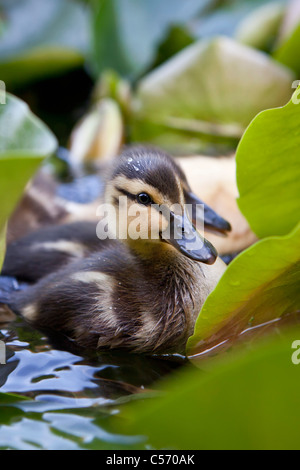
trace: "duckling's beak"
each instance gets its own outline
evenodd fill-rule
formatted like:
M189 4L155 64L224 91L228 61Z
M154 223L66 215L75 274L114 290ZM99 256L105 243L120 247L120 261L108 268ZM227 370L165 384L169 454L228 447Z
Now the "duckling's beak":
M186 214L182 215L177 215L170 211L170 223L167 229L161 233L161 238L173 246L179 251L189 258L196 261L202 262L206 264L213 264L216 260L218 253L212 244L198 233L194 227Z
M215 232L218 234L227 235L227 232L231 231L231 224L219 215L210 207L206 204L193 193L191 192L185 192L185 196L186 204L191 205L191 218L195 227L199 223L203 223L206 230L210 232ZM202 209L204 205L204 210Z

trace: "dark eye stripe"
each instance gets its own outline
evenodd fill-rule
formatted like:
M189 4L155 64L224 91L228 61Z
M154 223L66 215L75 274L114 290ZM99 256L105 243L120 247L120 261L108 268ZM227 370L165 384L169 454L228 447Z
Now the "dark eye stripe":
M126 196L130 199L132 200L136 200L136 195L133 194L127 191L122 188L118 187L115 188L121 193Z
M141 193L137 195L129 192L122 188L117 186L116 189L121 193L126 196L130 199L136 201L141 204L147 205L152 204L154 204L154 202L150 196L146 193ZM144 203L139 200L139 196L143 195L141 194L145 195L144 194L149 197L149 202Z

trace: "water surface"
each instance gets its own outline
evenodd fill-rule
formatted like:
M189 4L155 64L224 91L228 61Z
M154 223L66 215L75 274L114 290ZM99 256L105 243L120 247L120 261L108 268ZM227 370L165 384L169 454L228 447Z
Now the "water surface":
M185 361L179 357L171 357L165 358L149 357L121 352L106 352L74 351L71 345L62 342L60 338L54 340L28 326L22 319L0 325L0 340L5 341L7 358L5 365L0 365L0 392L7 394L18 394L18 398L0 394L0 449L46 449L50 450L59 449L71 450L80 449L131 449L146 448L145 440L139 436L124 436L111 430L110 417L117 414L126 402L146 397L150 393L155 393L155 382L176 369Z

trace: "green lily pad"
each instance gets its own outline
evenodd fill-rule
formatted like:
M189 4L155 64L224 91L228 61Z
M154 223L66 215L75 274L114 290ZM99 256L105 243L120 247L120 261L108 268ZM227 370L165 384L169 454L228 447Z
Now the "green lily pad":
M58 74L83 64L89 42L88 9L81 4L74 0L54 0L44 3L42 7L40 0L28 0L24 2L13 2L5 0L1 6L5 20L4 28L0 45L0 78L6 82L8 87L25 84L31 81Z
M276 60L281 63L289 67L294 70L299 77L300 69L300 60L299 56L300 38L300 22L285 41L274 51L273 55Z
M3 233L6 222L22 195L25 187L27 183L39 166L44 158L51 155L55 150L57 146L56 138L40 120L32 114L28 107L24 102L9 94L6 94L6 104L0 105L0 199L1 203L0 220L0 231ZM1 238L1 257L3 257L3 251L4 237Z
M201 354L205 351L215 347L224 342L230 343L247 328L273 321L283 316L300 310L300 292L299 288L300 276L300 224L291 234L280 237L271 237L260 241L243 252L231 262L215 289L208 297L202 308L196 323L194 334L188 340L187 351L189 355Z
M267 108L283 105L291 98L291 84L294 77L290 70L278 64L267 55L224 37L219 37L212 40L201 41L187 47L141 80L137 90L132 122L133 139L137 141L146 140L151 125L154 129L152 140L155 135L155 126L162 126L173 131L188 131L202 135L239 139L247 126L257 113Z
M299 366L292 362L294 340L300 338L300 327L283 332L280 336L272 337L256 343L255 347L235 354L228 355L226 359L205 373L195 368L185 370L159 386L162 392L162 397L135 404L115 418L117 427L121 423L128 432L144 435L147 444L157 449L196 449L205 450L214 449L218 450L227 449L299 449L300 398L299 393Z
M290 231L299 222L300 206L300 183L299 147L300 143L300 122L299 87L295 92L290 102L284 107L265 111L258 115L252 122L246 131L238 147L236 159L237 163L237 181L239 192L238 206L248 221L253 231L260 237L265 237L271 235L283 235Z

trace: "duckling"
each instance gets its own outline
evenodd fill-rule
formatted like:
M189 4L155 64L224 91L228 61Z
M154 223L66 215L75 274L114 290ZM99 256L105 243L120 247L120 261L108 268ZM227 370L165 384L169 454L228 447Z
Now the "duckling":
M94 220L89 219L55 225L47 224L38 230L29 233L8 244L6 255L2 271L2 275L14 277L21 281L32 283L64 266L73 260L81 259L94 252L104 249L110 243L109 239L99 241L96 232L98 222L96 218L96 204L93 204ZM231 229L230 224L194 194L191 189L184 173L178 164L168 155L161 152L160 150L148 147L134 147L124 151L122 157L130 159L138 155L141 160L149 155L153 158L160 159L161 166L167 161L169 166L171 165L180 183L183 193L185 203L190 211L190 216L194 225L200 222L204 225L205 230L219 234L227 234ZM114 182L109 180L114 168L119 163L117 158L106 171L106 187L114 186ZM123 177L132 177L129 166L123 168ZM170 181L159 182L168 188ZM160 181L161 176L157 174L155 178ZM138 177L135 163L133 167ZM204 208L204 212L199 209L200 205ZM97 207L101 200L97 199Z
M197 232L185 210L185 205L189 190L186 178L170 156L153 150L139 148L126 151L112 164L105 190L105 203L113 207L116 215L115 221L109 216L100 220L100 228L104 230L108 227L108 241L92 247L89 254L84 253L82 257L63 262L58 269L42 277L37 283L25 290L15 294L9 305L13 311L23 316L30 324L39 329L63 333L78 345L87 348L109 348L126 349L140 353L160 353L183 352L188 337L192 334L195 321L206 298L214 288L226 267L211 244ZM224 230L229 228L224 220L217 229ZM138 220L132 214L137 208L139 213ZM137 231L132 235L132 225L136 225ZM120 202L120 196L125 196L125 204ZM194 217L198 215L194 210Z

